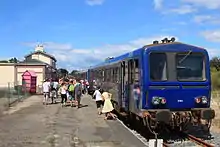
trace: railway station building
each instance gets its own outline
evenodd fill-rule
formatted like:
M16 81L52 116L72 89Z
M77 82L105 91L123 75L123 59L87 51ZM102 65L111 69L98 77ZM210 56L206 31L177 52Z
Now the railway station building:
M0 69L1 73L0 78L0 88L8 87L10 84L10 87L21 85L22 85L22 75L27 71L31 71L31 73L34 73L37 77L36 82L37 92L41 94L42 88L42 84L44 80L44 79L51 78L55 78L57 69L56 68L56 63L57 61L55 57L49 54L44 51L44 47L41 45L37 45L34 51L34 52L31 53L25 56L24 55L24 60L18 63L0 63Z

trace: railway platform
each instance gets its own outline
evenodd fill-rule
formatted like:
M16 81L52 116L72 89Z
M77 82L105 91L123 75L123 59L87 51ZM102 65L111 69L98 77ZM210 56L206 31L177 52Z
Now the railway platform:
M60 104L42 105L42 95L31 97L24 101L25 102L20 103L10 110L4 116L0 117L0 147L10 147L14 146L19 147L86 147L144 147L145 145L125 127L117 120L104 120L104 115L98 115L95 103L95 101L91 99L91 97L87 95L82 97L82 105L84 106L78 109L75 107L61 107Z

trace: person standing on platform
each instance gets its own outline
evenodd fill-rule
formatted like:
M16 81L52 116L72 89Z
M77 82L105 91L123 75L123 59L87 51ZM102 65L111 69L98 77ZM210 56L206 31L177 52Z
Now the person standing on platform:
M73 81L71 78L68 88L69 97L68 97L70 101L71 107L73 107L74 101L74 87L75 89L73 82Z
M48 79L46 79L43 84L42 86L43 88L43 96L44 94L43 104L47 105L48 104L48 100L50 91L50 83Z
M74 94L75 96L74 97L76 101L77 105L77 108L80 108L80 105L82 93L82 85L80 84L80 80L78 79L75 80Z
M61 100L61 106L66 106L67 98L67 87L65 83L62 83L60 88Z
M56 103L56 99L58 98L58 87L59 85L58 80L56 80L54 79L51 85L51 96L52 104L55 103Z
M118 117L116 115L111 112L115 109L114 108L111 101L112 94L107 92L103 92L102 97L103 95L104 101L104 105L102 111L102 113L105 113L105 118L104 119L106 120L112 118L112 119L116 119Z
M101 108L103 105L103 100L102 95L100 91L101 90L100 86L98 86L93 95L94 98L95 96L96 105L98 110L98 114L101 115Z

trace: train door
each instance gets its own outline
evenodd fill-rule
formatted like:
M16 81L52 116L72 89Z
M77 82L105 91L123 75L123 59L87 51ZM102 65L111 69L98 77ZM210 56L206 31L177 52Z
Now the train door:
M129 98L128 93L129 91L128 86L129 88L128 81L128 61L123 61L121 64L121 74L120 72L121 78L121 92L122 104L122 108L126 110L124 111L128 111L130 109L128 108L129 104L128 106Z
M135 87L135 85L139 85L140 87L139 78L139 64L138 59L131 59L127 61L123 61L121 65L121 91L122 105L122 109L123 107L126 111L130 110L128 111L136 112L139 106L139 104L140 100L136 101L137 100L134 100L133 90Z
M128 79L129 83L129 109L130 111L135 113L136 112L140 109L139 108L141 100L140 97L141 99L141 94L140 83L139 78L140 80L139 64L139 60L137 59L131 59L130 61L129 59L129 64L128 68L129 74L128 73L129 77L129 81Z

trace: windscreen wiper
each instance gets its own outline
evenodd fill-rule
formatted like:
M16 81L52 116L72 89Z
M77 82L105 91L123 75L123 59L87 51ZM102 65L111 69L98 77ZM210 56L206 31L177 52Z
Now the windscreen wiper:
M192 50L188 50L190 51L179 61L179 64L183 62L192 52Z
M177 69L181 69L190 70L194 70L192 68L183 66L177 66Z

